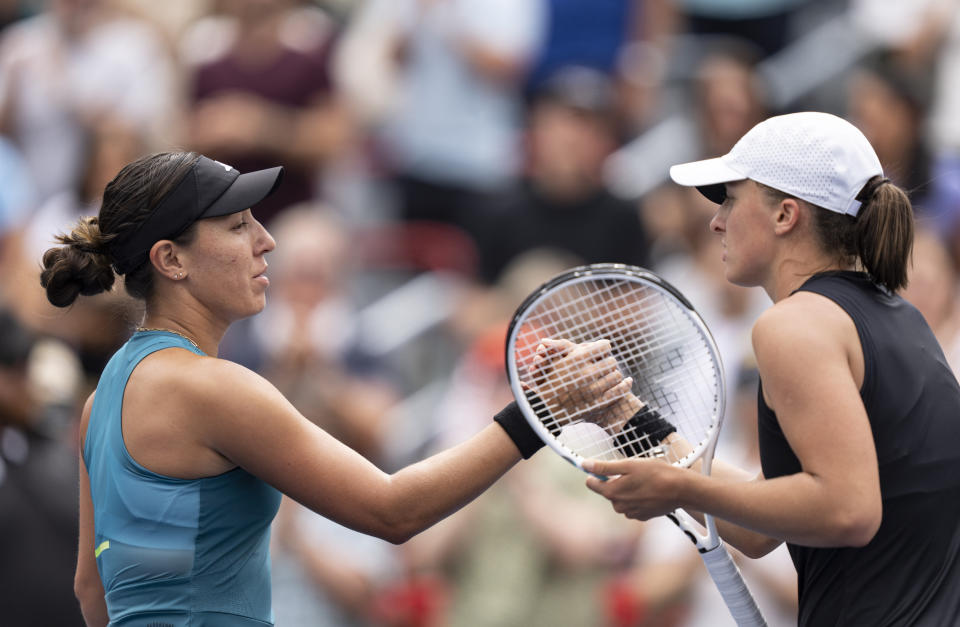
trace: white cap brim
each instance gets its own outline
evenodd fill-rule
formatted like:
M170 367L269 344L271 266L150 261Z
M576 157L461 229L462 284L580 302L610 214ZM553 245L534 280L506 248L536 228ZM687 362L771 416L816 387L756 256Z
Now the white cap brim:
M696 187L726 183L747 179L745 175L733 169L726 164L723 157L709 159L675 165L670 168L669 173L673 181L680 185Z
M711 200L715 202L722 202L724 190L721 186L725 183L744 180L748 177L732 168L726 164L723 157L709 159L675 165L670 168L669 173L672 180L681 186L695 187Z

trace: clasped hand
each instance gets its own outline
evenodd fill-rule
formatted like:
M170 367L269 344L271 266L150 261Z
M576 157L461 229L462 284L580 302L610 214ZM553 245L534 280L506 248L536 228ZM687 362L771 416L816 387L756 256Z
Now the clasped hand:
M551 414L557 421L565 424L583 420L606 426L615 426L623 423L642 407L642 403L631 393L633 379L623 375L612 352L611 341L603 339L590 342L576 343L563 339L543 339L539 345L530 368L532 383L530 387L544 402Z

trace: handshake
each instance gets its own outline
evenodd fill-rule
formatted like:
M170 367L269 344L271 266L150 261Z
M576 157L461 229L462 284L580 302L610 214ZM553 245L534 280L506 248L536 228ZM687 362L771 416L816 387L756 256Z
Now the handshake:
M559 441L581 456L602 458L621 457L657 456L662 454L661 443L676 431L676 427L661 416L657 409L641 401L632 391L634 379L622 373L609 340L600 340L578 344L567 340L545 339L539 345L530 366L530 382L526 390L528 400L542 422Z

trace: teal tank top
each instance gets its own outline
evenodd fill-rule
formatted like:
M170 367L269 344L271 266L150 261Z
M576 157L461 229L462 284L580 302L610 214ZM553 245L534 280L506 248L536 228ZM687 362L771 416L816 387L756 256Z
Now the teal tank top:
M138 464L126 449L121 430L121 411L124 389L134 368L145 356L164 348L179 347L203 356L203 352L178 335L164 331L137 332L111 359L100 377L85 438L83 457L89 475L95 521L95 554L112 626L167 627L272 626L269 543L270 525L280 504L280 492L240 468L213 477L183 479L159 475Z

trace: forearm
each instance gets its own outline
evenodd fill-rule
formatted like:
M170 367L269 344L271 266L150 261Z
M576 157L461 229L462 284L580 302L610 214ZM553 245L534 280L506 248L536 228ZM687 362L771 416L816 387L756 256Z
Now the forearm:
M481 494L521 459L519 451L504 430L497 424L491 424L469 440L401 470L390 477L390 510L397 514L395 534L391 541L402 542L458 510Z
M103 592L102 587L98 585L85 586L87 587L76 586L76 595L80 604L81 612L87 627L105 627L109 622L109 618Z
M813 547L860 546L868 542L876 530L869 512L865 512L859 500L833 488L821 478L803 472L782 477L744 482L720 476L706 476L691 472L679 484L677 497L682 508L706 512L725 522L718 522L718 530L729 543L749 555L756 555L760 547L771 549L776 545L764 540L765 537Z
M722 519L715 520L718 533L726 543L736 548L749 557L754 558L760 557L768 553L781 544L782 540L752 530L732 523ZM745 470L722 461L714 459L711 468L711 476L715 478L733 482L745 483L756 480L763 480L762 475L755 477ZM703 514L697 510L688 512L703 524ZM694 470L701 471L699 460L694 466Z

